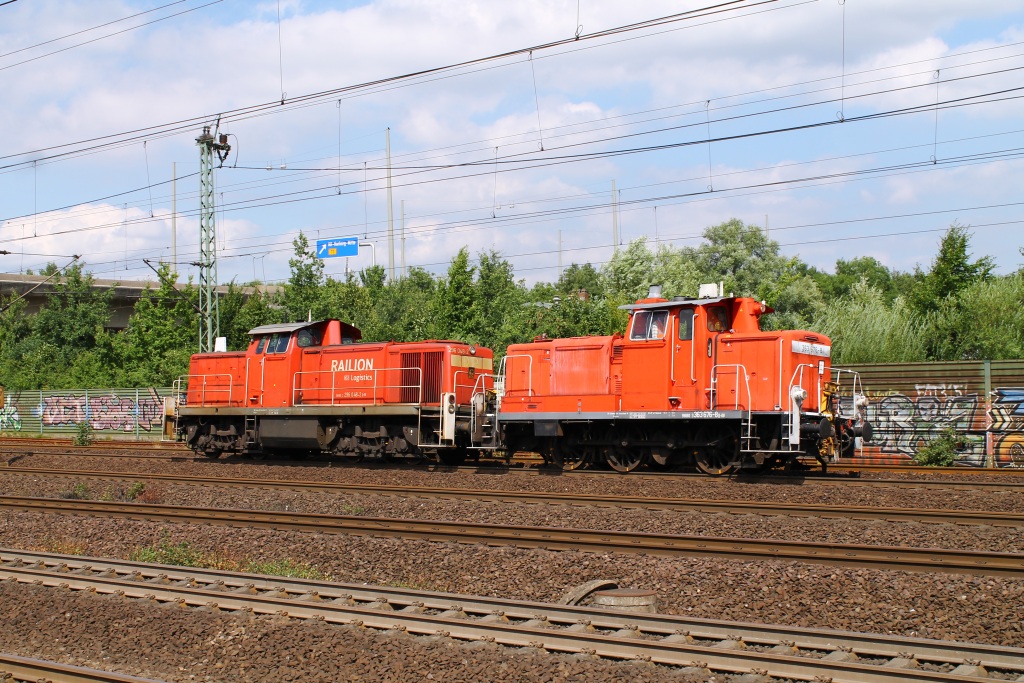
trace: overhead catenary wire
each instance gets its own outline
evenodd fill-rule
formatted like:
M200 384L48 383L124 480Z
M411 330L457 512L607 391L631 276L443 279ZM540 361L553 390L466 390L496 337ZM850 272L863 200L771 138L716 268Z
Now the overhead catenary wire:
M205 4L197 7L191 8L163 17L158 18L147 22L102 36L36 56L17 62L11 64L0 66L0 71L6 70L42 59L103 40L111 37L119 35L150 25L192 12L225 1L223 0L212 0Z
M933 165L929 162L915 162L835 173L822 174L795 179L781 180L764 183L741 186L732 189L747 189L755 187L775 187L828 178L838 178L843 179L872 173L887 172L919 168L923 165ZM730 190L718 191L709 190L708 192L701 191L633 200L628 200L623 203L663 201L685 197L697 196L715 192L726 192ZM122 224L121 223L92 226L48 233L46 236L60 235L102 229ZM1004 158L1008 154L1020 155L1021 151L1015 148L991 152L997 158ZM272 202L263 202L254 206L264 206L290 203L301 200L278 199ZM955 157L943 161L943 166L947 167L962 160ZM582 209L567 209L554 212L560 214L569 211L578 211ZM0 242L16 242L19 238L13 237ZM967 157L967 161L979 158L976 154ZM146 219L138 219L131 222L146 222ZM253 204L246 204L245 208L253 208ZM507 219L499 218L493 220L500 222ZM282 196L288 196L293 193L287 193ZM368 234L364 226L364 235ZM222 209L227 209L222 202ZM520 214L516 219L522 219Z
M1023 55L1008 55L1010 56L999 57L987 60L983 60L980 62L973 62L963 65L959 65L950 68L961 68L967 66L975 65L979 63L986 63L992 61L998 61L1004 59L1021 56ZM957 53L949 56L956 56L962 54L972 54L980 52L999 49L1003 46L994 46L994 47L968 51L961 53ZM909 62L907 63L899 64L888 67L877 67L873 69L867 70L859 73L875 72L887 68L897 68L901 66L918 63L919 62ZM728 105L722 108L730 108L736 106L744 106L759 102L769 101L773 99L779 99L777 98L769 98L766 100L760 100L753 102L742 103L735 105ZM1000 72L987 72L985 73L972 75L971 78L991 75L994 73L1002 73ZM905 74L900 76L892 77L889 79L880 79L883 80L891 80L891 78L903 78L915 75L916 74ZM750 94L748 93L744 93L734 96L727 95L725 96L720 96L720 99L728 99L745 94ZM563 126L559 126L558 129L572 127L578 125L584 125L582 124L570 124ZM788 86L776 86L778 87L767 89L768 90L774 90ZM647 111L659 111L659 109L654 110L648 110L644 112L636 112L635 114L647 113ZM400 158L404 156L409 156L409 154L400 154L395 157ZM877 91L873 94L883 93L891 91L884 90L882 91ZM794 95L787 95L782 97L800 96L801 92ZM802 84L816 81L805 81L796 85L802 85ZM629 116L634 114L627 114L617 117L612 118L622 118L622 116ZM340 173L341 165L339 164L336 171ZM438 148L438 150L442 150L451 148L451 146L444 148ZM105 198L100 198L91 201L101 201ZM812 93L802 93L804 94L811 94L814 92L823 92L821 91L812 91ZM684 106L687 105L676 105L672 108ZM10 217L8 220L17 218L19 217ZM115 196L119 196L126 193L119 193L119 195L113 195ZM767 113L771 113L778 110L773 110ZM760 91L752 91L755 92L764 92L764 90ZM454 147L465 146L463 145L457 145ZM463 143L466 144L476 144L474 143ZM826 79L816 79L819 80L828 80ZM878 82L877 80L869 82ZM413 155L420 153L411 153ZM1010 46L1017 45L1015 44L1011 44ZM620 124L623 125L631 125L629 124ZM724 121L728 119L720 119ZM657 131L649 131L652 133ZM523 135L521 133L515 135ZM511 136L503 136L506 138ZM143 190L147 188L139 188ZM720 121L718 118L716 122ZM926 73L931 73L930 71ZM686 115L685 113L681 115ZM33 162L37 163L38 161Z
M781 0L725 0L719 3L660 17L584 34L578 38L562 39L442 66L429 68L352 85L311 93L293 98L288 102L292 105L335 98L339 95L368 88L377 85L404 81L427 75L453 71L465 67L513 57L568 44L576 40L587 41L689 20L694 18L776 3ZM213 114L207 114L101 136L0 156L4 159L33 155L44 158L51 158L44 152L120 138L125 138L107 144L123 143L141 136L149 138L167 132L189 130L201 123L219 117L225 123L244 115L281 107L278 100L236 108Z
M174 0L174 1L118 19L110 21L87 28L72 32L64 35L10 51L5 53L0 53L0 59L11 55L30 50L50 44L92 31L126 21L143 15L152 13L171 6L187 2L190 0ZM0 7L1 5L10 3L0 3Z
M473 222L436 225L413 231L415 233L444 229L449 235L468 227L472 229L473 225L483 223L503 223L512 222L517 225L540 221L561 220L565 212L582 210L578 208L534 213L526 216L520 215L495 221L483 220ZM668 200L683 197L690 199L707 195L718 194L724 197L720 192L708 193L702 192L674 195L670 195L634 200L627 200L624 204L631 204L635 206L626 210L636 210L653 202L658 202L664 205L673 205ZM928 215L961 211L1016 207L1018 203L1003 204L985 205L969 207L961 207L933 212L921 212L900 215L897 217L912 217L916 215ZM937 167L929 162L920 162L916 172L930 172ZM226 254L221 257L226 259L251 256L253 252ZM582 208L600 211L607 211L607 207L604 203ZM291 249L290 243L279 243L283 248L261 253L271 253L271 251L287 251ZM270 245L248 245L246 249L260 249ZM839 180L833 179L826 182L847 182L846 178L840 176ZM782 184L783 181L766 184L770 186ZM886 216L876 218L879 220L894 217ZM523 218L534 218L534 221L524 221ZM759 191L777 191L777 188ZM823 226L828 223L820 223L814 225ZM1019 150L1020 154L1024 155L1024 150ZM764 184L756 186L745 187L763 187ZM943 163L953 164L952 160ZM776 230L789 229L776 227ZM844 221L835 221L838 225ZM679 239L678 235L672 239ZM873 218L867 220L877 220Z

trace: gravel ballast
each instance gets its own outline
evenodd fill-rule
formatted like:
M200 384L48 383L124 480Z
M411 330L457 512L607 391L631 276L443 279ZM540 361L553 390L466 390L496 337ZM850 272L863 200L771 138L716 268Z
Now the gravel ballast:
M622 586L656 590L661 611L707 618L748 621L1024 646L1024 631L1019 618L1019 606L1024 603L1024 580L944 574L842 568L777 561L739 561L723 559L669 558L498 547L379 538L371 538L54 515L32 512L7 512L0 524L0 546L124 558L140 547L186 542L211 556L236 560L277 561L287 559L311 563L338 581L375 584L553 602L572 587L593 579L612 579Z
M171 505L412 519L607 530L614 531L895 546L921 547L1002 552L1015 552L1024 546L1024 531L1019 528L779 516L643 510L588 506L464 501L325 492L232 488L168 484L163 482L147 482L144 501ZM116 481L90 481L76 492L74 479L56 478L3 477L0 469L0 495L47 497L87 496L92 499L120 499L131 485Z
M134 600L5 582L0 585L0 611L5 617L0 646L5 652L171 681L279 682L330 683L348 681L476 683L482 681L503 680L527 683L547 681L585 682L692 683L709 680L708 675L691 675L651 664L607 661L481 644L465 645L444 637L420 637L275 617L245 617L208 611L153 605ZM732 677L719 675L716 680L727 681Z
M210 477L306 481L356 484L568 493L666 498L728 499L741 501L887 507L897 507L1024 512L1024 491L996 491L977 489L943 489L849 486L819 483L811 479L738 480L698 476L683 478L649 478L638 475L580 476L574 473L531 475L484 467L479 473L471 471L436 471L379 467L304 465L300 462L293 466L240 461L180 461L70 456L36 454L28 456L6 456L11 468L28 468L184 475ZM990 476L974 475L966 478L968 482L992 481Z
M1024 601L1024 579L844 568L770 560L753 561L707 558L671 558L545 550L58 515L0 510L0 547L128 559L137 549L185 544L211 561L234 567L246 561L307 563L334 580L526 600L557 601L567 590L593 579L611 579L626 587L655 590L661 612L698 617L879 633L1024 647L1024 630L1018 613ZM0 632L0 650L174 681L409 681L708 681L712 676L635 663L619 663L426 638L270 618L251 618L199 610L184 610L4 582L0 584L0 610L7 620ZM1019 552L1024 538L1020 529L614 509L585 506L458 501L328 492L303 492L146 482L142 503L602 529L610 530ZM10 468L39 468L360 484L768 502L1024 512L1024 492L823 485L812 482L743 482L727 479L564 476L266 464L257 462L182 462L38 454L6 459ZM93 499L120 499L132 482L4 475L0 466L0 495L59 496L77 492ZM724 683L734 677L718 675L713 680Z

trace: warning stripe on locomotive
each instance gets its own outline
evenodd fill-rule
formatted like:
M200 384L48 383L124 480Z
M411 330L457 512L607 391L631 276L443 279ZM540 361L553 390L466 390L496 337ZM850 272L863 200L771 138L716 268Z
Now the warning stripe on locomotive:
M493 371L493 359L482 357L461 355L451 354L451 367L458 367L472 368Z

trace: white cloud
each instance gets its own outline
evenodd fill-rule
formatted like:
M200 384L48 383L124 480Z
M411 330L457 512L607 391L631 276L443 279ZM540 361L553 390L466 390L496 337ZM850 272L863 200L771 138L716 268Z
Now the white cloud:
M480 161L445 173L465 178L427 184L406 184L439 176L426 171L409 176L396 171L395 212L407 200L407 262L427 264L447 261L464 244L474 253L492 246L510 255L547 250L547 254L514 260L522 268L554 264L560 229L566 246L606 243L611 233L608 214L578 215L573 212L500 224L488 222L492 210L497 216L582 207L608 192L613 178L629 200L701 190L707 169L705 145L581 162L562 159L560 163L496 176L486 162L498 154L538 158L536 87L548 156L701 140L707 129L702 102L712 101L709 119L827 99L829 92L727 107L837 85L842 59L842 7L825 3L773 10L593 49L592 42L534 54L532 68L525 58L415 85L229 123L239 165L328 168L336 162L340 114L344 166L381 166L384 127L391 126L395 165ZM6 105L0 109L0 129L18 133L0 142L0 156L281 98L276 3L202 10L5 71ZM381 0L349 8L282 3L284 89L289 97L442 65L573 35L577 3ZM73 247L124 262L122 206L127 200L129 261L139 276L148 272L138 259L168 250L168 187L154 188L156 219L149 222L149 193L135 193L108 202L85 201L168 179L172 160L182 175L195 172L198 125L167 139L149 139L148 164L140 143L65 163L39 166L34 202L31 169L0 175L0 217L85 202L82 208L38 216L37 223L95 229L47 242L44 236L25 243L62 254ZM846 72L886 69L847 78L847 112L857 113L934 102L934 88L924 88L859 99L858 93L927 81L931 60L953 54L1021 41L1024 14L1017 3L940 1L924 5L864 0L846 5ZM980 166L659 206L659 233L697 235L707 225L736 216L759 224L768 213L772 224L784 226L879 213L895 208L923 211L941 201L973 206L1016 192L1004 167ZM368 235L378 245L378 262L386 262L385 207L380 172L369 172L369 195L330 196L333 172L286 175L223 170L219 176L229 253L253 253L270 278L285 278L289 246L296 230L363 232L364 200ZM751 137L712 146L716 189L925 160L934 131L927 114L762 137ZM0 43L14 49L148 8L129 1L98 0L87 9L50 0L7 7ZM941 145L954 138L1011 130L1021 118L1017 102L940 113L939 158L1020 145L1020 135ZM870 241L799 246L802 234L807 243L812 231L786 238L787 249L826 267L852 250L871 250L890 266L929 261L934 239L910 240L878 251ZM679 3L660 0L640 6L594 0L581 5L584 32L680 11ZM831 104L710 125L715 136L831 119L838 107ZM1015 74L963 82L943 82L938 92L944 100L1015 82ZM623 207L624 237L651 231L653 204ZM943 78L1024 64L1024 58L955 69L941 61ZM221 276L252 277L254 255L222 260ZM196 178L179 182L179 212L194 216ZM785 164L923 144L926 147L792 167ZM179 220L180 245L196 243L193 218ZM956 63L1015 54L1017 47L957 58ZM447 232L415 233L435 221L461 221ZM0 237L21 240L18 220L0 227ZM995 245L993 252L1005 269L1017 260ZM651 135L621 137L669 126L696 125ZM848 225L826 231L837 238L856 234ZM312 202L275 203L318 194L328 195ZM526 200L578 196L533 206ZM995 30L958 28L994 21ZM619 137L597 145L572 146L599 138ZM902 75L902 79L857 85L871 79ZM245 199L265 206L235 211ZM343 174L360 189L361 172ZM552 277L552 271L530 271L528 278ZM324 186L325 191L268 197ZM681 178L693 179L670 185L638 188ZM0 69L17 57L0 57Z

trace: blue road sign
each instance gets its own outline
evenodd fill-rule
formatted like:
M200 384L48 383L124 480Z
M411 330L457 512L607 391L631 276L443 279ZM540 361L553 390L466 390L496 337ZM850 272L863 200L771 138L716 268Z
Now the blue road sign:
M358 237L347 237L349 238L325 239L317 240L316 247L316 257L323 259L341 257L358 256Z

